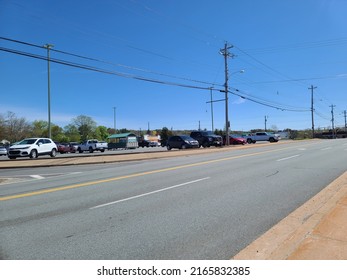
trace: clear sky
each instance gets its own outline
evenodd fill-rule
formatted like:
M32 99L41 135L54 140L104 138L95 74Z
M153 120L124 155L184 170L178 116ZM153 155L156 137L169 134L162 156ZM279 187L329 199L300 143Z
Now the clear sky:
M230 91L240 95L229 94L229 118L232 130L247 130L264 127L266 115L268 127L299 129L311 128L311 85L318 88L314 89L315 128L331 127L331 105L335 105L334 110L335 126L345 126L344 113L347 108L347 0L122 0L0 0L0 113L11 111L30 121L38 119L47 120L47 61L40 59L47 56L46 49L9 41L4 38L40 46L48 43L54 45L50 53L52 60L50 66L51 88L51 119L54 124L65 126L77 115L91 116L98 124L113 128L115 107L117 128L139 129L146 130L149 122L151 129L166 127L176 129L197 129L200 121L200 128L211 129L211 113L209 88L213 87L213 100L224 100L223 86L225 81L224 66L224 57L219 53L226 42L234 47L228 50L236 56L228 59ZM213 103L214 127L220 129L225 128L225 103L221 101ZM28 54L34 54L37 58L14 54L13 51ZM87 67L97 72L70 65ZM58 65L57 60L65 62Z

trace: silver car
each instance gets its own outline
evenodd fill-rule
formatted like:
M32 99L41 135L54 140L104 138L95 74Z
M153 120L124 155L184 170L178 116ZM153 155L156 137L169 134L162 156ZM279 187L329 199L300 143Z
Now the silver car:
M7 148L4 146L0 146L0 156L4 156L2 155L7 156Z

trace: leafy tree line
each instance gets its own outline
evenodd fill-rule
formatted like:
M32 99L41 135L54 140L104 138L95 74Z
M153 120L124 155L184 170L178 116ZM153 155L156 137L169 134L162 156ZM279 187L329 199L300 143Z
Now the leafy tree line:
M72 119L70 124L69 124L63 128L52 123L51 126L51 133L53 141L62 142L80 142L89 139L93 139L106 140L108 136L115 133L114 129L111 129L104 126L97 126L97 124L90 116L81 115ZM28 137L48 137L48 122L43 120L36 120L32 122L27 121L24 117L17 117L15 113L11 112L7 112L6 114L0 114L0 140L6 140L12 143ZM124 129L119 131L121 132L125 130Z
M70 123L63 128L55 124L51 124L51 131L52 139L57 142L81 142L88 139L92 139L107 140L108 136L117 133L124 133L131 132L141 136L142 132L131 130L125 128L117 130L103 126L99 126L90 116L81 115L72 119ZM48 137L48 122L43 120L37 120L30 122L22 117L17 117L15 113L9 111L4 114L0 114L0 141L6 140L12 143L28 137ZM186 130L174 131L170 130L166 127L152 131L151 135L160 135L163 142L166 141L170 136L184 134L189 135L190 131ZM312 138L310 129L300 131L296 130L286 129L289 134L291 139L299 139ZM220 135L225 135L225 131L216 129L213 133ZM235 132L230 133L242 134L242 132ZM263 130L257 129L250 132ZM316 132L322 132L318 128Z
M106 140L111 134L132 132L140 136L138 131L132 131L125 128L115 130L112 128L108 128L104 126L98 126L96 122L91 117L83 115L81 115L72 119L70 123L63 128L57 125L51 123L51 131L52 139L57 142L81 142L88 139L93 139ZM0 114L0 141L5 140L9 141L11 143L16 142L29 137L48 137L48 122L43 120L36 120L32 122L27 121L24 117L17 117L15 113L11 112L7 112L6 114ZM179 132L174 133L166 127L161 128L151 132L154 135L160 135L162 140L166 141L171 136ZM181 134L184 132L190 134L183 130Z

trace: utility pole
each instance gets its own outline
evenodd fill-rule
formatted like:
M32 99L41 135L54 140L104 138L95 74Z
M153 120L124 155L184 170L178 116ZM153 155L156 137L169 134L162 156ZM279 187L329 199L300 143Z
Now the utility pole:
M331 122L332 120L332 129L333 139L337 138L335 136L334 118L334 107L336 107L336 105L331 105L330 108L331 106L331 111L332 117Z
M210 91L211 105L211 114L212 128L212 132L214 132L214 126L213 111L213 104L212 89L214 88L210 87Z
M50 86L50 49L55 46L51 44L45 44L43 47L47 49L47 63L48 81L48 138L52 138L51 131L51 103Z
M347 123L346 114L346 110L344 110L344 114L345 124L345 134L347 131Z
M224 88L225 96L225 116L226 136L226 143L225 143L227 146L230 145L229 132L230 123L228 117L228 59L227 61L228 57L234 58L234 54L230 53L229 50L229 49L233 47L231 44L229 47L227 42L226 42L223 49L220 49L220 54L224 56L225 68L225 85L224 83L225 90Z
M311 110L312 126L312 137L313 139L315 134L314 123L314 106L313 108L314 103L313 94L313 90L317 88L318 87L314 87L312 84L310 88L307 89L311 89Z
M267 124L268 116L265 116L265 133L267 130Z

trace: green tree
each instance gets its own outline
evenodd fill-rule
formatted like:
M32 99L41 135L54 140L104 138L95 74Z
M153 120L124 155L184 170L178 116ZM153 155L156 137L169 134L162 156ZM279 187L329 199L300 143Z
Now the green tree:
M104 126L98 126L95 131L94 137L92 138L94 138L105 141L109 136L110 134L108 132L107 128Z
M52 139L55 141L60 142L66 142L63 140L67 137L65 137L63 129L60 126L52 124L51 131L52 135Z
M5 139L6 137L6 133L5 129L6 129L5 123L5 119L3 115L4 114L0 114L0 141Z
M11 142L15 142L20 140L28 136L32 130L32 128L29 122L24 118L18 118L15 113L8 111L6 115L1 118L2 132L3 136L2 138L6 139Z
M162 143L166 143L169 138L169 137L173 135L172 131L170 131L167 127L163 127L160 133L161 141Z
M72 124L70 124L64 127L64 133L67 138L67 142L80 142L81 140L81 139L78 128L74 125Z
M96 128L97 124L96 123L91 117L83 115L80 115L78 116L72 120L72 124L77 127L78 130L82 141L84 141L90 138L92 138L95 133Z
M48 123L47 121L39 120L35 120L32 124L33 129L32 130L32 136L35 137L46 137L48 134Z

